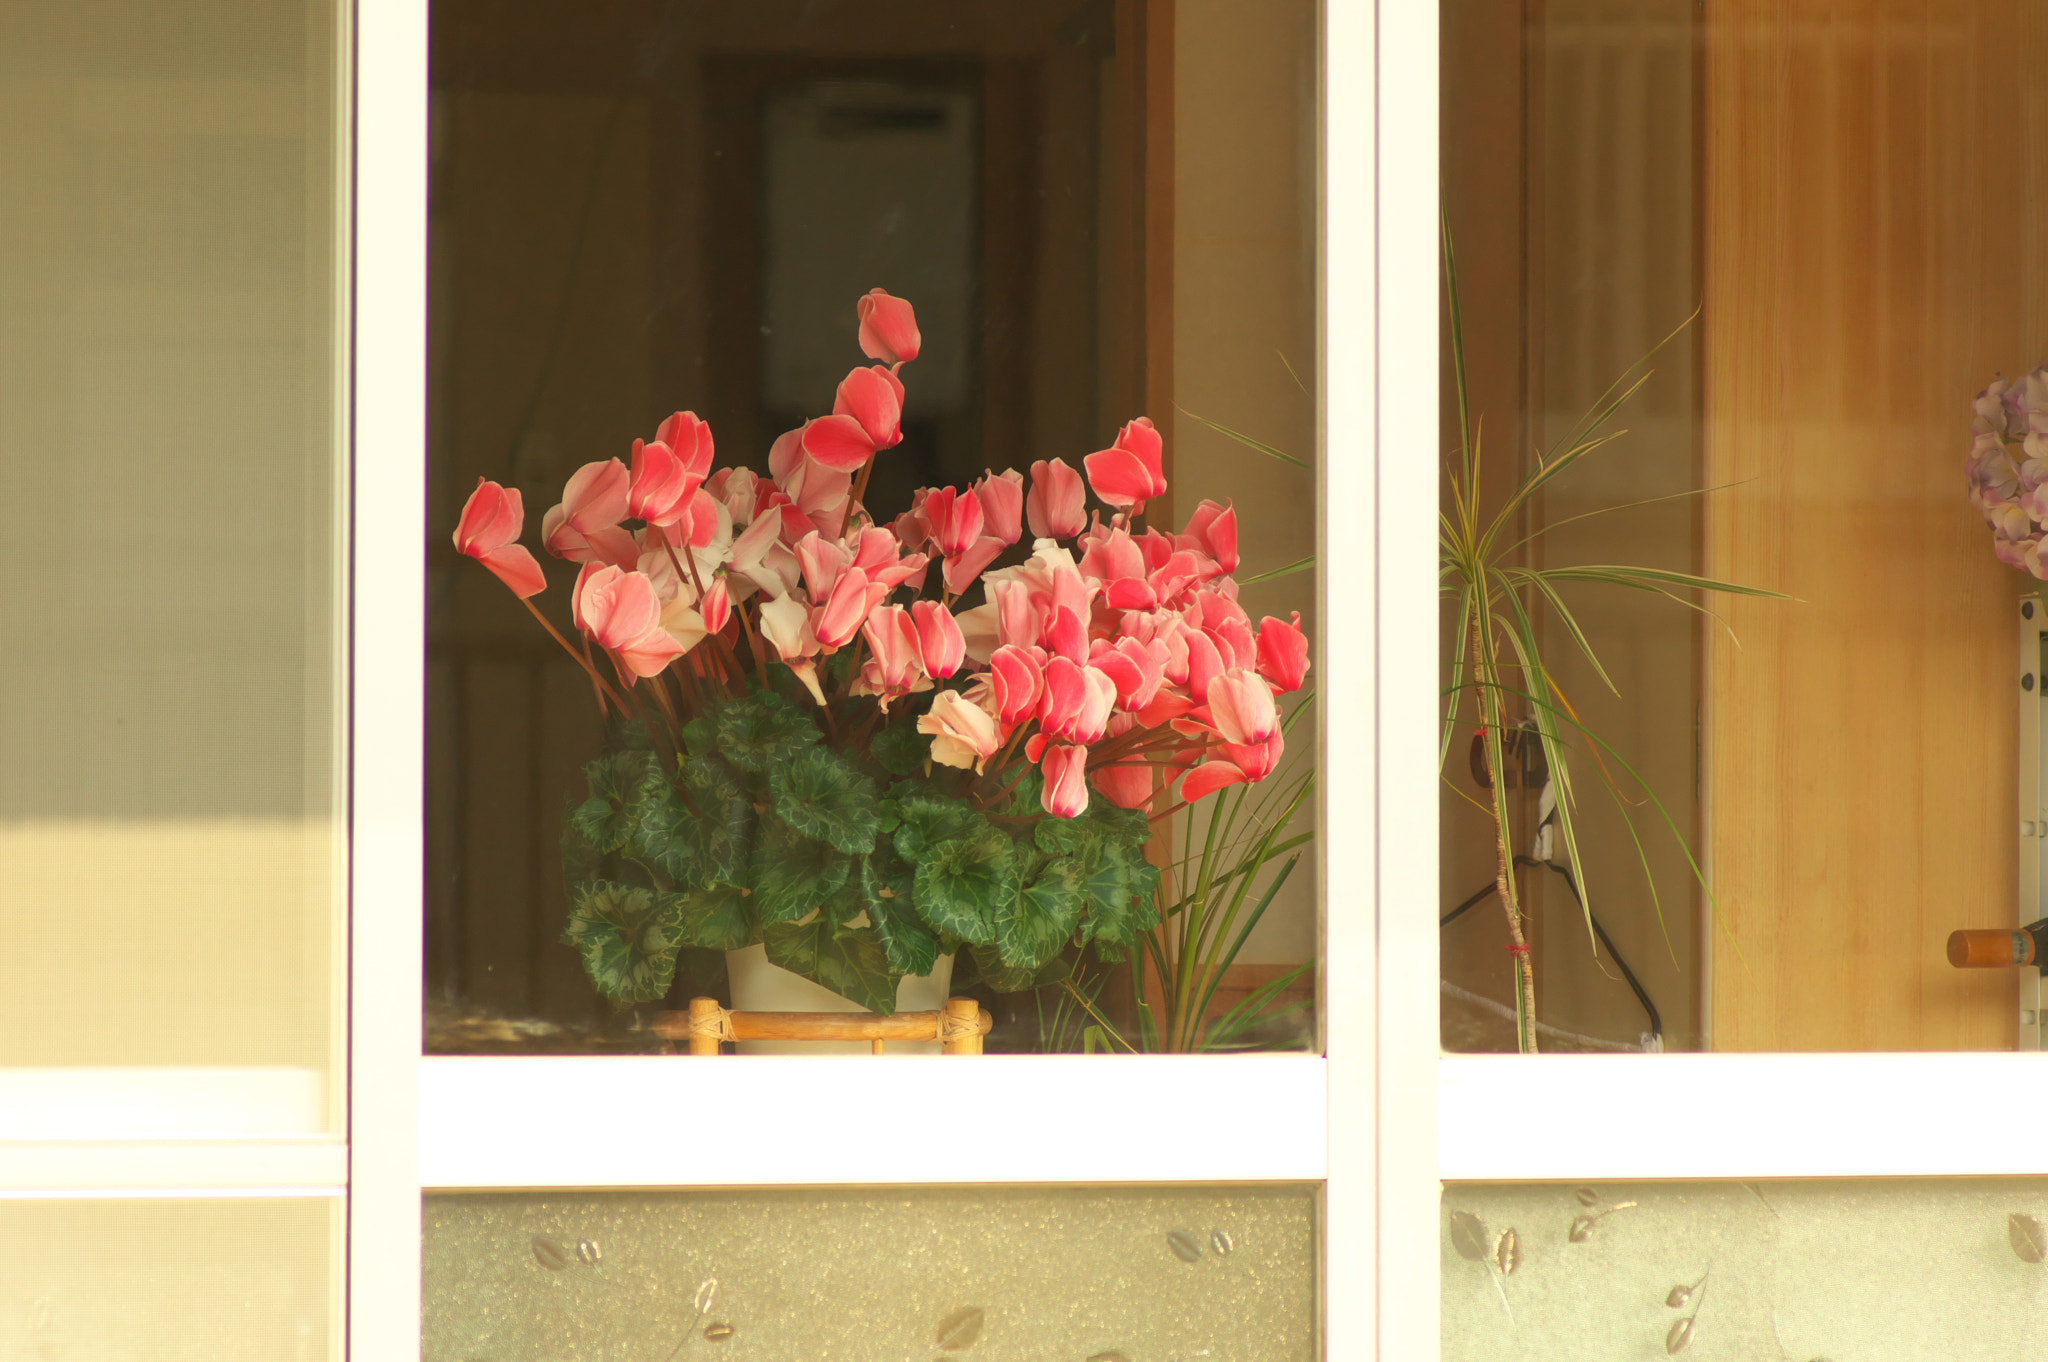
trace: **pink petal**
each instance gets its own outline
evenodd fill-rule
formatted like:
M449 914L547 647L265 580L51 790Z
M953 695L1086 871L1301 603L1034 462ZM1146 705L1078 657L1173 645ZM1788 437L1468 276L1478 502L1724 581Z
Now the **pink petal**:
M878 367L852 370L838 387L834 408L834 415L851 416L859 423L876 449L889 448L900 442L902 399L900 384L888 370Z
M1006 547L1001 540L992 536L983 536L955 557L948 558L945 563L944 576L947 591L956 596L963 594Z
M1221 788L1247 782L1247 775L1229 762L1212 759L1191 770L1182 781L1180 795L1185 802L1193 803Z
M546 581L543 571L531 553L525 547L514 544L502 546L477 555L479 561L502 581L521 599L529 598L545 589Z
M918 356L921 340L911 304L878 288L858 300L859 343L864 355L891 364L913 360Z
M856 470L875 452L876 446L859 422L849 415L838 414L814 419L804 429L801 439L804 452L825 467L842 471Z

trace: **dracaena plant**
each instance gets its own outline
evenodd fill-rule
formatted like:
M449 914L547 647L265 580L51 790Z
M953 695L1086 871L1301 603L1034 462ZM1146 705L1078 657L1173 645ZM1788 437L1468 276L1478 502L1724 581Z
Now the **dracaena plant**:
M1646 357L1622 375L1557 443L1537 454L1491 515L1482 508L1482 431L1470 412L1454 254L1447 229L1444 244L1450 342L1456 386L1459 443L1447 467L1448 504L1440 512L1440 583L1455 610L1440 746L1440 765L1449 758L1454 734L1462 722L1476 726L1491 799L1485 809L1494 827L1496 892L1505 912L1513 957L1518 1045L1523 1052L1536 1051L1534 975L1514 870L1517 854L1509 800L1504 733L1525 723L1541 746L1552 784L1555 832L1579 895L1590 942L1595 930L1581 856L1572 752L1592 753L1601 788L1620 802L1623 780L1649 804L1676 840L1703 890L1706 884L1684 834L1650 786L1616 750L1579 721L1544 652L1542 619L1553 619L1607 690L1619 694L1559 588L1588 584L1651 593L1704 612L1691 593L1717 592L1784 598L1778 593L1663 569L1605 563L1535 568L1525 563L1523 549L1565 523L1651 504L1647 501L1616 504L1523 532L1523 514L1546 487L1626 432L1608 424L1649 379ZM1654 910L1661 916L1657 888L1636 829L1623 811Z
M585 769L589 796L567 818L563 851L572 902L566 935L599 991L621 1004L656 1000L669 990L682 946L728 949L764 942L770 959L880 1014L892 1011L898 981L959 948L999 991L1056 979L1070 944L1119 960L1157 920L1158 871L1144 855L1154 818L1272 773L1285 747L1275 696L1301 687L1308 654L1298 619L1251 621L1237 603L1235 510L1204 500L1178 531L1146 525L1145 506L1165 493L1161 436L1142 416L1076 470L1057 458L955 487L919 489L902 513L883 521L862 500L874 462L901 441L905 366L921 349L912 306L877 289L857 303L858 345L870 360L839 384L833 410L776 439L761 471L716 464L711 429L690 412L676 413L630 455L582 466L541 524L549 553L581 564L570 600L573 643L533 605L547 579L521 538L521 494L482 479L463 511L454 544L498 576L586 673L613 738ZM993 566L1028 530L1034 541L1023 563Z

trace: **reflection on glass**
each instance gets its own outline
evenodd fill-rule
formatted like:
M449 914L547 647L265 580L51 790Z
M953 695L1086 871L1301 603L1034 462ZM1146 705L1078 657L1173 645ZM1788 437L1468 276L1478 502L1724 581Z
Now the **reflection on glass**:
M20 528L0 545L11 640L0 661L0 1068L235 1067L270 1133L328 1127L339 957L339 516L342 227L338 8L299 0L236 0L203 7L127 3L14 12L0 60L0 464Z
M941 16L917 3L869 5L858 23L797 3L576 14L454 1L434 7L427 992L429 1049L663 1049L652 1019L703 997L741 1008L766 926L722 938L690 910L681 950L627 908L605 907L597 941L577 890L610 864L563 845L564 813L592 796L584 768L607 744L590 678L489 575L454 553L448 535L481 477L523 491L526 535L551 584L531 602L570 638L573 568L542 549L542 517L580 466L629 452L675 410L691 409L715 430L716 468L768 471L771 443L832 408L834 388L857 361L853 301L879 285L914 304L923 346L903 371L902 443L876 457L860 499L886 525L915 493L1057 458L1075 470L1141 413L1164 434L1167 495L1151 499L1146 524L1184 529L1205 500L1236 505L1239 606L1254 630L1269 615L1314 638L1314 6L1053 1ZM993 1018L988 1050L1299 1048L1312 1044L1316 897L1311 795L1273 805L1274 853L1229 921L1218 915L1191 951L1050 928L1051 957L1010 943L959 952L950 986ZM839 922L766 923L811 931L820 989L770 1009L935 1005L949 990L893 982L927 942L874 970L852 945L888 911L885 905ZM1205 904L1256 841L1248 809L1201 874L1207 822L1129 830L1131 883L1162 867L1166 904ZM1288 763L1259 790L1297 789L1313 768L1316 723L1303 693L1286 696ZM858 717L823 738L837 752L860 748ZM1203 419L1252 435L1287 457L1259 454ZM755 917L752 859L735 919ZM991 564L1014 567L1032 551L1028 536ZM893 712L920 715L932 697L917 691ZM955 608L985 603L971 585Z
M225 1200L0 1200L0 1243L9 1247L9 1270L0 1276L0 1356L28 1359L155 1358L218 1362L322 1362L340 1357L342 1207L338 1198L248 1198Z
M1673 327L1646 385L1610 423L1616 443L1547 486L1516 513L1516 567L1636 563L1771 590L1786 598L1699 596L1711 619L1649 592L1576 581L1559 590L1605 673L1593 669L1557 603L1524 591L1554 676L1510 704L1507 723L1548 712L1566 729L1577 820L1578 884L1558 871L1572 861L1550 813L1561 785L1525 766L1507 798L1534 966L1538 1046L1555 1050L2009 1048L2038 1005L2010 971L1960 975L1943 958L1952 928L2013 928L2040 915L2013 892L2037 879L2042 811L2032 792L2015 808L2015 764L2035 735L2014 690L2037 664L2015 657L2014 614L2039 583L1994 557L1986 510L1964 494L1972 398L1994 375L2023 373L2048 353L2041 233L2048 32L2040 7L1989 0L1898 16L1874 4L1822 7L1656 0L1568 0L1507 26L1483 3L1446 6L1443 163L1448 224L1457 244L1472 408L1486 419L1482 504L1498 506L1543 450ZM1471 726L1459 725L1442 795L1443 1043L1459 1051L1515 1048L1490 804L1466 758ZM1980 205L1952 187L1989 179L2003 187Z
M1743 1357L1772 1359L1923 1358L2019 1359L2038 1355L2048 1333L2033 1307L2044 1291L2044 1254L2048 1254L2048 1183L2036 1179L1453 1186L1445 1189L1442 1252L1442 1355L1446 1362L1499 1358ZM1496 1252L1511 1235L1513 1253Z
M425 1205L424 1356L430 1362L483 1357L617 1358L838 1356L1117 1359L1306 1359L1316 1357L1316 1194L1309 1188L1097 1189L1092 1188L435 1195Z

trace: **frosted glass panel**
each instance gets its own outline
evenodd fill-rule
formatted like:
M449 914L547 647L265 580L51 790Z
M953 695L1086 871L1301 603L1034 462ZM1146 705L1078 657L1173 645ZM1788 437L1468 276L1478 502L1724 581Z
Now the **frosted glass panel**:
M343 246L337 67L341 20L331 0L223 0L203 5L107 0L89 5L9 6L0 61L0 486L16 526L0 543L0 748L0 1067L247 1066L294 1073L283 1085L320 1091L291 1124L329 1125L339 929L338 853L340 353Z
M2048 1337L2038 1306L2048 1290L2048 1179L1980 1179L1497 1186L1459 1185L1445 1190L1442 1253L1442 1356L1446 1362L1499 1358L1556 1359L1687 1357L1815 1360L1968 1358L1980 1362L2039 1357ZM1514 1251L1498 1252L1510 1232Z
M1224 1357L1252 1362L1316 1358L1317 1199L1313 1188L867 1190L431 1196L425 1207L424 1356L430 1362L493 1359L884 1357L1064 1358L1132 1362Z
M322 1362L339 1358L341 1202L331 1198L249 1198L232 1200L0 1201L0 1238L9 1266L0 1277L0 1357L103 1362Z

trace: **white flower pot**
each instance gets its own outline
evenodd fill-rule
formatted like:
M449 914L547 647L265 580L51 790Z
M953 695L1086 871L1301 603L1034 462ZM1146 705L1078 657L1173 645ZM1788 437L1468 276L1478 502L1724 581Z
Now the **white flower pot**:
M763 944L726 952L733 1011L864 1013L862 1006L768 960ZM898 1012L939 1010L947 999L954 956L940 954L930 975L903 977L898 986L896 1005ZM865 1041L737 1041L736 1052L745 1055L774 1054L871 1054L870 1043ZM939 1042L887 1042L884 1054L939 1054Z

